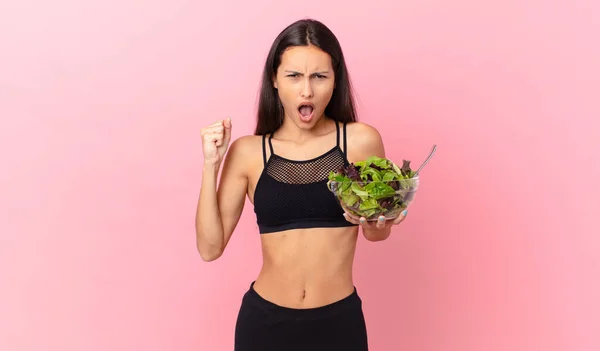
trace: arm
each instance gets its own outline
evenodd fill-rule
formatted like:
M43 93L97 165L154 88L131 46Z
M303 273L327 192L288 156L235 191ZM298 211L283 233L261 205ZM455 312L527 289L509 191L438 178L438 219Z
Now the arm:
M366 159L372 156L385 157L385 151L382 139L378 130L367 124L358 122L348 126L348 155L352 157L352 162ZM391 232L391 223L380 223L374 224L365 222L361 224L363 235L367 240L372 242L384 240L388 238Z
M220 182L217 182L220 164L208 163L204 165L202 180L196 216L196 234L197 248L203 260L209 262L217 259L222 255L240 218L244 205L248 182L247 175L247 159L243 153L246 138L241 138L232 143L224 159Z

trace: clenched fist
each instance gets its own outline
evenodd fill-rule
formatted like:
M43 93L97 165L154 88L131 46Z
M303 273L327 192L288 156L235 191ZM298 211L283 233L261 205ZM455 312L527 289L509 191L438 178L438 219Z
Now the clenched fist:
M231 137L231 120L228 116L226 119L218 121L202 129L201 131L204 159L205 164L220 164L228 148Z

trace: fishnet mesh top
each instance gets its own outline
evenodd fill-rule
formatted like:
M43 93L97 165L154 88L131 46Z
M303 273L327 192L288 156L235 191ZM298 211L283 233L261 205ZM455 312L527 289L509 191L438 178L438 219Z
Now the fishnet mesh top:
M336 146L320 156L309 160L289 160L274 153L271 141L272 133L268 139L270 154L268 160L266 154L266 135L263 136L263 152L264 168L256 187L254 197L254 207L260 234L300 228L354 226L343 217L343 210L327 186L328 177L329 173L349 163L345 154L346 146L346 123L343 124L343 140L344 150L340 146L340 127L336 122Z

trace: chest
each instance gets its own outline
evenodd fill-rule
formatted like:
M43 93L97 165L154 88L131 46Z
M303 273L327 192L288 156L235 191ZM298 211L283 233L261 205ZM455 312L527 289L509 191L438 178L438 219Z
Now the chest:
M335 149L331 151L319 157L310 160L296 161L286 159L275 155L269 159L257 182L254 193L254 205L256 214L274 220L291 220L303 218L317 218L331 216L336 217L341 215L341 208L334 196L327 187L329 173L345 165L347 161L342 153Z

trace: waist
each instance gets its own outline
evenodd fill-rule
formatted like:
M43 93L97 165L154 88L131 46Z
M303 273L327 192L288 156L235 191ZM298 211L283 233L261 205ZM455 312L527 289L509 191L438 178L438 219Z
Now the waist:
M250 287L243 298L259 307L264 311L268 311L272 314L276 314L283 318L316 318L325 317L332 313L338 313L346 309L361 309L362 302L355 287L351 288L350 292L345 294L338 298L322 304L308 307L286 306L272 300L267 296L256 290L256 280L250 284Z
M350 295L355 289L351 274L333 276L328 279L296 279L284 278L268 274L261 272L252 287L254 291L264 299L278 306L293 309L309 309L325 306L340 300Z
M257 292L267 299L279 305L294 308L309 308L325 305L349 295L354 289L352 273L353 262L356 245L357 231L351 228L322 228L309 230L302 229L283 232L262 236L263 260L262 268L254 286Z

